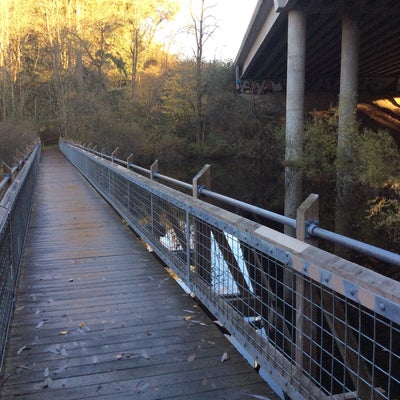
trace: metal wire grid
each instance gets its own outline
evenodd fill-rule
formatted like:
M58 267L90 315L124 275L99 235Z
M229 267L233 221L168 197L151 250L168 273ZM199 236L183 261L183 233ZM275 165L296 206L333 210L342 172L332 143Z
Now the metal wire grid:
M189 225L186 220L187 213L183 210L139 185L133 182L124 175L110 169L106 165L90 159L84 160L83 156L75 155L75 162L95 187L141 235L152 247L157 249L157 253L162 255L165 262L180 274L187 274L187 267L193 241L190 237Z
M13 310L15 298L15 293L19 272L19 265L22 254L24 241L29 219L31 202L40 155L40 148L37 147L30 159L18 176L19 183L16 182L9 188L13 191L11 196L5 196L1 202L0 206L3 211L1 224L0 241L0 371L1 369L8 333L8 329Z
M221 219L221 224L212 222L215 218L200 218L189 213L191 207L185 208L161 193L157 195L150 185L136 184L133 179L119 176L115 169L106 173L104 164L91 174L97 177L97 185L102 186L108 199L115 199L116 208L122 210L124 215L141 233L167 264L173 267L201 300L225 325L244 348L295 398L321 399L326 398L400 399L400 328L398 324L338 293L323 284L296 271L279 257L271 257L271 252L256 248L243 232L236 234L237 229ZM279 248L274 254L279 254Z
M13 285L14 279L14 274L12 268L11 245L11 237L9 229L3 229L0 242L0 319L1 323L0 326L0 366L1 368L8 332L8 321L10 321L13 305L13 301L14 289Z
M232 334L243 338L242 343L257 349L258 355L265 358L266 363L281 371L305 398L319 399L335 395L346 395L350 398L375 399L400 399L400 326L393 322L299 273L232 236L222 232L216 232L216 228L201 221L195 221L195 236L197 245L192 272L197 274L203 284L199 284L201 298L213 303L213 312L231 328ZM213 248L221 253L216 257ZM217 293L220 300L215 300ZM296 379L300 374L303 379ZM225 235L223 239L217 235ZM200 281L193 278L194 283Z

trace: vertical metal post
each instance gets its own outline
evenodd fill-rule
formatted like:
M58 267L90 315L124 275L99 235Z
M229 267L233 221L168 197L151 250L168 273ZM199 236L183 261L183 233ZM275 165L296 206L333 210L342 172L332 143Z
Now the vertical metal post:
M116 148L115 148L113 152L111 154L111 162L114 162L114 160L116 157L118 153L119 149L119 147L118 147Z
M211 188L211 174L210 165L206 164L193 179L193 196L194 198L198 198L199 194L199 189L201 190L202 186L203 187Z
M212 280L211 275L211 232L206 222L196 220L195 225L195 263L198 274L204 281L210 284ZM201 191L202 187L210 188L211 184L210 164L206 164L201 170L193 179L193 197L197 199Z
M151 227L151 231L153 236L154 234L154 228L156 221L155 222L155 217L157 217L154 213L154 204L153 195L150 191L150 209ZM156 159L150 167L150 179L153 180L154 178L154 174L158 172L158 165L159 167L158 160L157 161Z
M317 313L315 307L313 307L313 302L317 298L313 293L312 283L306 282L303 276L299 274L295 278L296 290L296 338L295 359L298 366L302 369L307 371L311 376L315 377L317 361L316 333L316 321ZM296 237L300 240L316 246L316 239L307 238L307 223L312 222L318 224L319 218L319 196L315 194L310 194L297 210L296 229Z
M2 167L4 175L5 174L9 174L10 178L10 183L12 182L14 177L13 176L12 172L12 168L8 166L5 162L2 162Z
M156 159L150 167L150 179L152 179L153 180L155 173L159 172L158 171L159 165L158 160L157 161Z
M128 157L126 162L127 164L126 166L128 170L130 167L131 161L133 158L133 153L131 153Z
M185 228L186 234L186 244L187 242L186 249L186 269L187 267L186 274L187 276L185 284L187 284L191 290L189 284L191 281L191 268L190 270L191 262L191 250L190 241L191 237L190 220L190 214L188 210L186 210L186 230Z

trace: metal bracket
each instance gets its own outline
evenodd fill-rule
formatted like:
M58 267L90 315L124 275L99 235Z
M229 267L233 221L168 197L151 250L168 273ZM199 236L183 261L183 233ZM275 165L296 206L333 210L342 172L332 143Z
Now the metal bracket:
M194 198L198 198L201 193L201 191L205 189L206 187L210 188L211 186L211 176L210 165L206 164L193 179L193 196Z
M115 160L117 154L119 150L119 146L118 148L117 146L111 154L111 161L114 162L114 158Z
M131 168L130 167L131 162L130 164L130 162L133 158L133 153L131 153L128 157L126 162L127 164L127 169Z
M151 166L150 167L150 179L153 179L154 178L156 173L158 172L158 160L155 160Z

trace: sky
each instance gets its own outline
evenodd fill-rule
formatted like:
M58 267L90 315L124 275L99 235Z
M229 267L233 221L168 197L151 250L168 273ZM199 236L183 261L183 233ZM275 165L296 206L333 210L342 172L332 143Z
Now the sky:
M209 60L217 59L224 61L235 59L243 39L256 4L258 0L206 0L206 6L210 7L209 11L215 18L217 28L212 37L205 43L204 50L204 59ZM188 57L192 57L195 46L195 40L193 36L184 33L184 27L190 24L190 3L196 4L197 0L178 0L181 4L181 10L173 23L169 23L160 34L165 37L174 36L174 43L170 48L171 52L182 54Z

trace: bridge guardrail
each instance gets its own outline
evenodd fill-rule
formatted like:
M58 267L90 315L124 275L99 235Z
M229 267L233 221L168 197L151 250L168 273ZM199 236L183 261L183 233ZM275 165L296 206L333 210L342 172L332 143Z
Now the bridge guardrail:
M12 316L15 298L15 294L19 273L19 265L22 253L27 228L29 220L31 200L33 192L41 151L40 144L36 143L28 149L24 154L20 154L16 164L8 169L0 184L1 189L5 189L6 185L10 183L0 202L0 371L1 369L11 316Z
M339 245L345 249L351 249L359 253L390 264L395 265L400 267L400 254L395 253L330 231L320 227L317 220L306 221L305 227L299 227L297 220L244 202L209 190L206 185L193 185L170 177L159 173L157 160L149 169L141 167L130 162L130 156L127 161L116 158L115 153L120 149L118 148L110 155L105 154L104 151L98 151L94 148L86 147L83 145L75 144L80 148L113 162L139 172L152 178L156 178L161 181L174 185L183 189L192 191L197 196L201 195L219 202L261 217L284 226L288 226L296 230L301 229L305 229L305 234L311 238L322 239L328 242Z
M71 144L60 142L60 148L66 156L128 223L152 248L167 265L231 333L232 338L249 360L260 368L260 372L277 390L282 397L284 393L293 399L400 399L400 283L303 242L168 187L104 158Z

